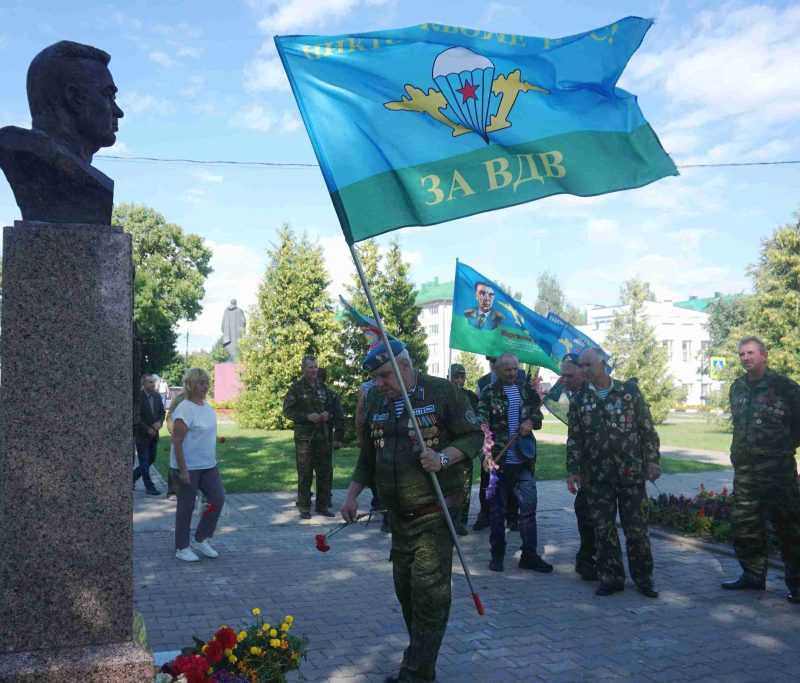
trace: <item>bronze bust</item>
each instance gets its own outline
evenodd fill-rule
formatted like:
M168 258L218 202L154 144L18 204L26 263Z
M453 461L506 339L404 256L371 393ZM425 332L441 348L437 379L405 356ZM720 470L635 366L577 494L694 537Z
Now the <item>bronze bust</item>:
M71 223L110 224L113 206L113 181L91 165L92 157L100 148L114 145L119 120L124 114L115 101L117 89L108 67L111 55L97 48L68 41L61 41L42 50L32 61L27 73L27 93L32 119L32 130L10 126L0 129L0 165L13 191L24 220Z

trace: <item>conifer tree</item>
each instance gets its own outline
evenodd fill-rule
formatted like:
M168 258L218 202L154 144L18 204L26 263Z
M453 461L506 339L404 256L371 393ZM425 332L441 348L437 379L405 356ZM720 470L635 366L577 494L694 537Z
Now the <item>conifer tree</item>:
M736 330L728 346L733 350L742 336L753 335L759 336L768 347L770 368L800 381L800 213L797 213L794 224L787 224L776 229L772 236L763 240L759 262L749 268L749 273L753 280L754 293L746 309L744 324Z
M320 366L328 366L333 358L335 323L328 288L330 281L325 268L321 246L312 244L306 236L297 237L288 225L284 225L278 236L278 243L268 250L268 263L257 293L257 301L249 317L247 331L241 341L243 391L237 404L237 421L243 426L275 429L287 426L282 414L282 401L290 385L300 377L302 357L307 354L317 355Z
M620 303L626 306L625 311L615 313L603 348L611 355L615 378L624 380L634 377L638 378L638 384L656 422L663 422L669 411L681 397L682 389L675 386L675 381L669 372L667 350L657 341L654 328L648 321L644 305L651 293L649 284L635 278L624 283L621 289Z

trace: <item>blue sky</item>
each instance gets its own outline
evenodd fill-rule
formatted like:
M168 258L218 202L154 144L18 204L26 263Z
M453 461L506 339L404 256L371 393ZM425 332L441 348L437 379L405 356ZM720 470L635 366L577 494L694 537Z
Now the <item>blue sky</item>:
M640 107L677 164L800 159L800 6L782 2L544 2L524 1L311 0L199 2L68 3L6 0L0 10L0 125L30 125L24 86L27 66L38 50L62 38L87 43L108 50L124 116L116 147L100 152L125 156L314 163L315 158L272 44L274 34L333 34L394 28L428 21L526 35L555 37L593 29L632 14L656 19L619 84L639 96ZM659 297L677 299L750 289L746 267L757 260L760 241L800 209L800 166L690 169L642 189L593 198L557 197L432 227L404 229L398 233L416 282L453 278L455 257L522 292L527 303L535 302L537 275L546 268L556 272L570 299L579 306L615 303L621 282L637 274L650 281ZM96 165L115 179L117 200L149 204L186 230L203 235L215 252L202 316L188 325L191 347L209 347L217 336L225 304L234 296L244 308L253 303L269 247L284 221L323 244L335 295L353 268L319 170L210 167L96 159ZM0 221L6 226L20 216L9 187L0 181Z

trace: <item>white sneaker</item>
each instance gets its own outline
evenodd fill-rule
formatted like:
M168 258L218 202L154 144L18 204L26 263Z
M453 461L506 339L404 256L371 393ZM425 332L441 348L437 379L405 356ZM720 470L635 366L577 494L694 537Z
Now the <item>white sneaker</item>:
M184 561L191 562L195 562L201 559L193 551L189 546L185 548L176 550L176 558Z
M207 539L202 542L192 541L191 548L195 551L200 553L205 556L209 558L217 558L219 554L211 545Z

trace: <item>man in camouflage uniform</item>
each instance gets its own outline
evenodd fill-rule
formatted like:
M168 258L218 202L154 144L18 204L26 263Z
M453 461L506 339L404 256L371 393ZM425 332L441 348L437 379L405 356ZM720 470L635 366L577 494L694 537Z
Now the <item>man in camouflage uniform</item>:
M505 459L496 465L490 457L485 458L484 467L497 469L498 483L491 501L490 516L490 535L491 557L489 568L493 571L504 571L504 559L506 547L505 532L505 519L508 494L513 491L519 503L519 530L522 541L522 553L519 563L520 568L550 573L554 567L542 559L537 550L537 523L536 519L537 493L533 461L525 458L516 441L506 450ZM518 381L519 362L514 354L505 353L498 357L496 364L497 380L482 392L479 401L478 417L481 423L488 425L494 440L492 456L496 457L504 447L519 433L520 437L532 437L532 430L542 428L541 398L525 381Z
M302 379L290 386L283 402L283 415L294 424L294 436L298 477L298 492L297 501L301 518L310 520L311 494L312 479L316 473L316 512L327 517L336 516L331 510L332 464L332 451L341 448L343 437L343 421L339 410L339 417L335 419L335 395L325 384L317 381L318 365L315 357L308 355L302 359ZM330 421L334 423L333 441L330 440Z
M575 570L583 580L589 581L598 580L595 555L596 551L595 535L585 489L581 487L577 491L575 496L574 507L580 539L580 546L576 556ZM564 356L561 366L561 379L564 390L570 397L582 388L584 381L584 377L579 358L579 354L569 353Z
M467 525L471 498L471 493L473 481L473 464L472 459L464 460L465 474L464 502L459 520L454 520L456 530L459 535L464 536L468 535ZM477 394L470 390L465 388L466 378L466 370L463 364L457 364L455 363L450 365L450 370L449 374L451 382L461 389L473 411L477 411L478 405L478 398Z
M739 356L746 373L733 383L730 390L730 401L734 431L731 449L731 460L734 467L734 488L732 517L734 550L744 573L737 579L722 583L722 587L730 590L751 589L764 590L768 560L765 521L767 512L780 542L785 569L785 582L789 589L788 601L800 605L800 494L795 452L800 442L800 385L767 367L767 350L762 341L755 337L746 337L739 343Z
M646 479L653 481L661 475L659 441L648 406L635 382L612 380L607 373L605 360L599 352L591 348L581 352L580 361L587 382L572 396L569 409L567 450L568 488L574 494L577 486L585 489L595 533L597 552L597 570L601 583L595 594L603 596L624 590L625 576L618 533L616 527L617 505L625 534L629 571L641 594L655 599L659 596L653 584L653 561L647 525L648 503L645 487Z
M365 487L375 485L382 505L388 509L392 536L391 554L395 590L409 635L409 645L405 650L399 675L386 677L386 681L420 682L434 680L436 660L448 620L451 602L451 575L453 542L428 474L435 471L452 518L456 518L463 499L464 460L470 458L480 449L483 438L476 416L460 391L450 381L421 374L415 370L403 343L392 339L391 347L396 356L403 382L408 390L415 417L409 415L404 404L399 383L393 372L387 351L382 343L369 352L363 363L376 383L367 399L364 428L364 442L341 513L346 521L357 517L357 497ZM421 428L424 443L419 444L413 425L414 418Z

